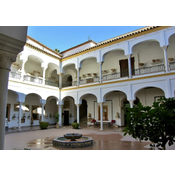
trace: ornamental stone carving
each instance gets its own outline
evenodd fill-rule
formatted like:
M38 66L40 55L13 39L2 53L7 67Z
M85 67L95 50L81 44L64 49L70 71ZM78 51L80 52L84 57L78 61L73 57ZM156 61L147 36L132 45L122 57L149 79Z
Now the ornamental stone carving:
M16 61L16 55L11 53L9 53L5 51L0 50L0 68L2 69L6 69L10 71L11 64Z

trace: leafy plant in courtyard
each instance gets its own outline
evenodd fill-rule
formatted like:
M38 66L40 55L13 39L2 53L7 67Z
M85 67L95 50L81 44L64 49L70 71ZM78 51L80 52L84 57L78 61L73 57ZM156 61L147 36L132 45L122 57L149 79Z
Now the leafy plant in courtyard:
M49 127L49 122L43 122L45 121L41 122L40 123L40 128L43 129L47 129L48 125Z
M163 97L158 100L158 102L154 102L152 106L144 106L140 103L132 108L127 108L128 112L127 113L127 118L126 116L127 123L125 128L124 131L123 129L124 135L128 134L132 136L133 138L138 139L141 141L145 140L145 141L149 140L153 143L149 145L153 148L152 149L156 147L159 149L166 149L167 142L170 147L175 141L174 139L175 135L175 99L173 98L168 98Z
M59 120L59 114L57 112L54 116L56 121L57 124Z
M79 127L79 123L75 123L77 122L73 123L70 125L74 128L72 129L78 129Z

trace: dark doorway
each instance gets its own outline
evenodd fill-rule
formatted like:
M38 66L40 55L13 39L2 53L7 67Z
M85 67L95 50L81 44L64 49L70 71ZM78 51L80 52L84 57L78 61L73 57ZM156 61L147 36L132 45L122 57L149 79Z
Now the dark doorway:
M68 77L66 82L67 86L72 86L72 76L70 76Z
M126 60L119 60L120 68L120 75L121 77L125 77L129 76L128 63L128 59L124 59ZM134 68L134 57L132 57L131 60L131 65L132 75L136 74L135 73Z
M10 104L7 104L6 111L6 119L9 123L10 119Z
M87 101L83 99L82 102L82 104L80 106L80 112L79 110L80 114L80 121L81 125L84 124L88 125L87 124L87 115L88 117L87 110Z
M32 119L35 120L39 120L39 113L37 112L37 108L39 108L39 106L32 106Z
M82 104L80 106L80 118L86 116L87 118L87 101L83 99L82 102Z
M64 111L64 125L68 126L69 124L69 111Z

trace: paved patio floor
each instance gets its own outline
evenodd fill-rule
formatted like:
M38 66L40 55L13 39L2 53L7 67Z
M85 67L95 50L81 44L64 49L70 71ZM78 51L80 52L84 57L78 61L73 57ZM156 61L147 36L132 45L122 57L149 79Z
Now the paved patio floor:
M82 136L91 136L94 142L93 146L82 148L72 148L68 150L148 150L149 150L149 146L150 142L144 142L140 143L140 142L127 135L123 137L122 129L124 128L120 128L112 127L112 128L105 126L103 131L101 131L99 127L95 127L95 129L93 126L87 127L84 126L79 129L74 129L73 130L71 126L64 126L58 129L56 129L54 125L50 125L48 129L44 130L40 130L39 126L33 127L26 127L22 128L22 131L18 132L17 129L15 130L10 129L6 132L4 149L7 150L21 149L22 151L25 147L26 148L33 150L67 150L69 149L67 148L63 148L55 147L52 145L52 141L54 138L62 136L67 133L80 133L84 135ZM168 147L167 145L167 149L174 150L175 146Z

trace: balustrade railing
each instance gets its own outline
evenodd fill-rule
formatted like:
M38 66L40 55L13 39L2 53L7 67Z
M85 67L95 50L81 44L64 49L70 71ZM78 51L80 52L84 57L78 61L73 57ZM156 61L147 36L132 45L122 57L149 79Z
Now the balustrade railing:
M175 70L175 62L170 62L169 64L170 70Z
M20 73L12 72L10 70L9 75L9 77L17 79L21 79L21 74Z
M165 66L164 64L160 64L158 65L157 65L146 67L136 69L132 70L132 75L140 75L153 73L165 71ZM44 83L43 82L43 78L35 77L28 75L24 75L23 80L26 81L35 83L40 84ZM103 75L102 80L103 81L107 81L109 80L120 79L121 77L120 71L116 73L105 75ZM95 77L93 78L89 78L81 80L80 80L79 84L81 85L88 84L92 83L99 82L99 77ZM19 73L14 72L10 72L9 75L9 77L17 79L21 79L21 74ZM54 82L49 80L45 80L45 85L51 85L49 86L59 87L59 83L58 82ZM75 81L71 82L63 83L62 86L63 87L77 86L77 81ZM175 62L170 62L169 65L170 70L175 70Z
M164 64L159 64L161 65L158 65L147 67L135 69L135 75L139 75L153 73L158 72L165 71L165 67Z
M58 82L54 82L49 80L45 80L45 85L51 85L49 86L59 87L59 83Z
M68 87L72 86L72 82L66 82L68 83L64 83L63 82L62 87Z
M43 79L41 78L31 76L27 75L24 75L24 81L35 82L33 83L42 84L43 83Z
M115 79L119 79L120 77L120 73L115 73L113 74L103 75L103 76L102 80L105 81Z
M95 78L90 78L82 80L80 80L80 85L91 83L99 82L99 77L93 77Z

